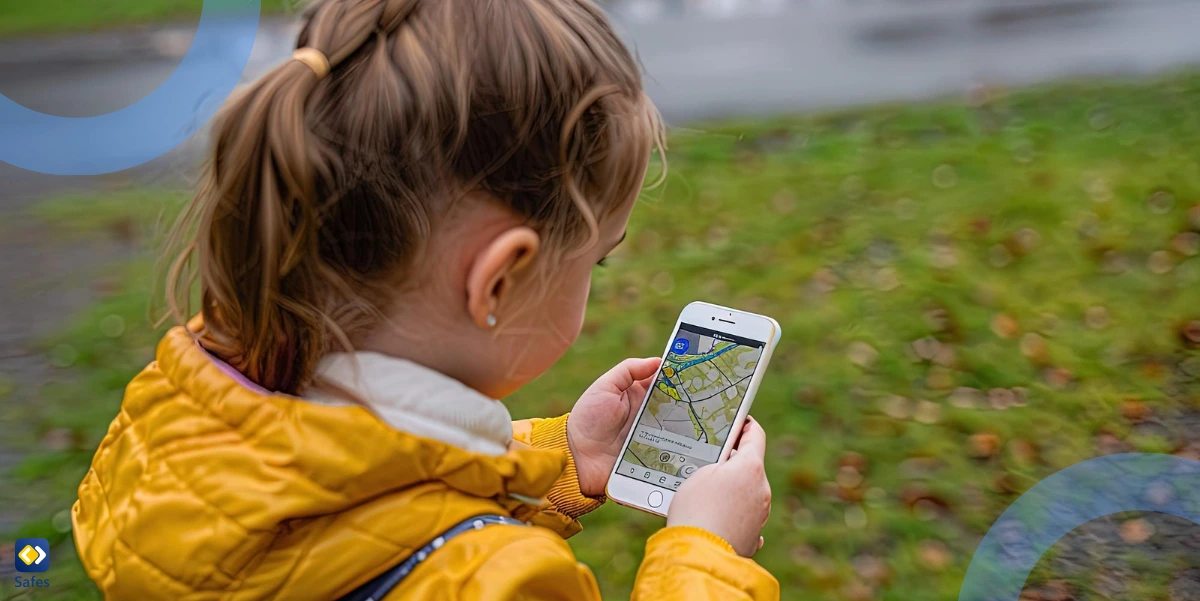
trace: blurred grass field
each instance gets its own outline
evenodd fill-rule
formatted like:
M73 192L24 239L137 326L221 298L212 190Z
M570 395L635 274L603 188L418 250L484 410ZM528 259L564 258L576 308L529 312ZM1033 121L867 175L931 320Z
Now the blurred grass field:
M718 123L673 132L666 185L648 192L633 216L628 239L605 268L598 268L582 337L557 366L509 401L515 417L564 413L591 380L624 357L658 355L681 306L698 299L773 315L785 334L753 408L770 435L767 463L776 498L759 561L781 580L784 600L955 600L972 552L992 522L1022 492L1048 474L1099 454L1128 450L1200 456L1200 161L1200 75L1183 74L1153 81L1072 83L1016 92L978 91L966 99L789 118ZM159 334L147 321L154 251L100 278L103 298L44 344L61 377L5 417L32 426L20 434L35 449L13 476L41 496L43 513L13 536L48 536L56 542L55 587L40 599L98 598L71 559L67 514L75 489L132 376L150 360ZM1200 564L1198 545L1173 550L1162 537L1181 535L1200 541L1200 527L1184 523L1156 530L1143 515L1114 516L1118 572L1055 563L1076 550L1055 547L1032 574L1030 599L1176 600L1180 574ZM33 210L67 239L131 235L151 249L163 229L158 216L177 207L184 194L147 190L112 195L50 199ZM607 599L627 598L646 537L663 524L659 519L610 504L591 516L571 545L597 575Z
M177 20L182 21L199 19L204 0L44 0L37 2L26 0L0 0L0 37L61 33L158 23ZM263 11L267 13L294 11L299 4L299 0L260 0Z

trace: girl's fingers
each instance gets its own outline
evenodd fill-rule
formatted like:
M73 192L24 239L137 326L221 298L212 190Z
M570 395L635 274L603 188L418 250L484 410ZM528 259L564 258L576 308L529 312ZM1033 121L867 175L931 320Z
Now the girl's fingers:
M656 373L661 362L660 357L650 358L631 358L623 360L607 372L603 379L619 391L623 392L631 387L636 383L653 377Z
M657 357L649 357L645 358L628 360L630 373L635 381L647 380L656 376L661 363L661 358Z

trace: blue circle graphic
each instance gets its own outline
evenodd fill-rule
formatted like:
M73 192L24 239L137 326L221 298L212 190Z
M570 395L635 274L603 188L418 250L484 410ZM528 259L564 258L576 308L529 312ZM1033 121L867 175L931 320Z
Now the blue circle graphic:
M1127 511L1151 511L1171 514L1200 524L1200 462L1169 455L1142 453L1130 453L1105 456L1082 462L1060 471L1043 480L1025 493L1003 513L984 538L971 561L958 601L1017 601L1031 571L1046 551L1063 536L1079 526L1110 514Z
M79 118L48 115L25 107L0 94L0 161L32 171L55 175L92 175L116 172L142 164L161 156L185 141L210 120L238 83L251 55L260 19L260 0L204 0L200 21L192 44L178 67L161 86L136 103L108 114Z
M690 343L688 339L684 338L677 338L672 345L672 349L674 353L679 354L686 354L690 347Z

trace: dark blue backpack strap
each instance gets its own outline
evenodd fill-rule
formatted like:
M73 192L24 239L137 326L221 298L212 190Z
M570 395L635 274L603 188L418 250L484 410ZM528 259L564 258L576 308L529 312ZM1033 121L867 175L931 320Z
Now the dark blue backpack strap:
M419 565L428 558L430 554L442 546L449 540L463 533L481 529L488 525L498 524L505 525L527 525L523 522L503 515L483 515L470 518L459 523L447 530L419 549L402 562L339 600L340 601L381 601L395 588Z

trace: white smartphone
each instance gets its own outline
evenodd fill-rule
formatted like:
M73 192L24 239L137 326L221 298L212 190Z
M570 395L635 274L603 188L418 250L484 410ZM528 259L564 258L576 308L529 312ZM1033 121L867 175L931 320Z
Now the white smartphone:
M675 491L698 468L726 459L740 432L773 351L781 336L781 327L772 318L702 302L693 302L685 307L678 320L663 356L663 364L641 407L607 483L606 495L617 503L666 517Z

